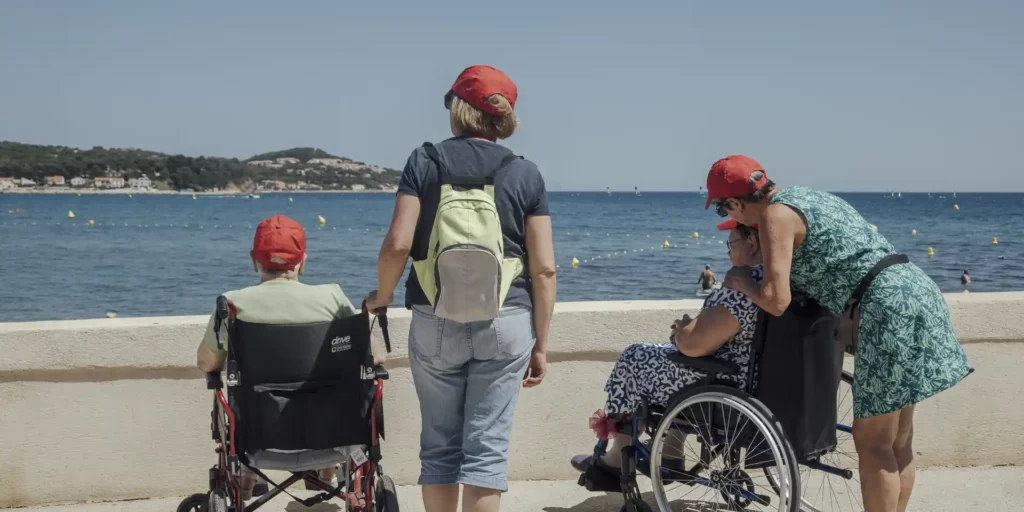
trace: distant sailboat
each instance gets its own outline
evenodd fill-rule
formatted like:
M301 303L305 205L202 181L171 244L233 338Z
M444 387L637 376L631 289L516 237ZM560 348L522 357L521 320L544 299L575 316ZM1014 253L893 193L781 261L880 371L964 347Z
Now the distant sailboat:
M611 195L611 192L610 187L606 187L606 193L609 195Z
M897 195L898 198L902 198L902 194L900 191Z
M638 189L639 188L635 186L635 195L640 196L641 194Z
M952 197L955 198L957 197L955 190L952 194Z
M703 189L702 185L700 188L699 186L699 194L702 196L707 196L707 191Z

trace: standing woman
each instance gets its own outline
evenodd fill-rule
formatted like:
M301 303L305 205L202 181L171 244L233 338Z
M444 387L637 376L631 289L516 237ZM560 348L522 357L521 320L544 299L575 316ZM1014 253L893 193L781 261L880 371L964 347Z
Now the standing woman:
M860 460L861 489L866 512L905 512L915 477L912 446L914 405L953 386L973 371L951 327L947 305L938 287L919 267L904 260L877 273L860 300L859 325L852 324L858 338L855 364L853 437ZM707 176L708 206L714 205L719 215L728 216L745 225L759 225L764 267L763 282L754 282L745 269L729 271L723 285L741 291L768 313L781 316L791 301L791 283L839 316L843 313L854 292L876 264L896 251L850 204L831 194L803 187L777 189L757 162L739 154L715 162Z
M454 138L413 150L403 171L390 229L381 247L378 264L378 290L367 296L367 307L372 310L388 306L410 256L415 264L406 283L406 307L413 310L409 338L410 366L421 409L420 483L426 512L455 512L459 501L459 485L463 484L463 511L498 511L501 493L507 490L507 461L514 410L521 387L539 386L545 375L548 333L557 291L551 226L545 184L535 164L517 156L496 141L512 136L518 123L514 111L517 87L504 73L490 66L471 66L462 72L444 98ZM485 282L490 275L489 285L471 294L472 283ZM455 210L448 207L452 199L460 200ZM493 196L493 210L486 202Z

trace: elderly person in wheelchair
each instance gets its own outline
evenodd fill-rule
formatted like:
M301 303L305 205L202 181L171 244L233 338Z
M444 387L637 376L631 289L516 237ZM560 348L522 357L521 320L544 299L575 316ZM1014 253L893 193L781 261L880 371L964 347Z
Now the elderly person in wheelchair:
M211 472L211 493L188 498L178 510L219 510L222 505L238 512L253 510L298 480L305 480L306 489L326 491L309 503L345 495L353 509L363 509L376 498L391 502L383 508L397 511L393 485L379 470L378 434L382 437L381 388L387 375L379 365L385 357L372 354L369 314L357 311L338 285L308 285L298 282L306 263L306 237L301 224L279 214L258 224L250 257L261 281L258 285L222 294L197 351L197 367L208 374L209 389L215 389L213 432L221 462ZM269 481L258 468L293 471L293 478L247 508L242 505L252 498L257 476ZM339 466L355 467L359 482L353 482L351 469L340 486L337 471ZM382 489L360 489L353 486L376 481L376 487L388 484L390 496ZM227 393L221 392L220 370L227 370ZM386 316L380 316L381 323L387 341Z
M837 412L837 405L850 407L849 396L837 401L837 393L848 392L853 375L842 371L842 352L833 337L839 319L812 300L799 296L781 317L769 316L742 293L725 287L711 292L696 318L685 317L673 323L670 343L630 345L617 360L605 388L608 396L605 406L590 419L599 440L591 455L574 456L571 465L581 473L579 483L590 491L622 492L625 512L645 512L653 509L640 494L636 478L638 472L650 478L659 510L700 510L808 512L857 510L856 458L852 455L851 428ZM756 282L762 279L761 254L757 229L729 220L718 227L729 231L728 250L733 267L745 269Z
M603 456L581 455L573 458L572 464L576 470L603 473L613 478L599 480L612 482L613 490L618 490L618 476L621 465L621 449L630 443L630 435L623 433L613 433L618 422L640 410L642 404L665 406L673 395L703 379L703 371L670 361L674 355L681 354L692 357L710 356L744 367L751 362L751 346L758 308L742 294L728 288L720 288L707 297L700 313L695 319L685 316L673 324L669 343L653 344L634 344L625 349L616 363L605 387L608 397L605 407L591 418L591 426L600 437L612 437ZM761 279L759 242L756 230L727 220L717 227L730 233L727 244L730 261L735 266L750 266L753 279ZM739 385L745 376L741 373L734 378Z

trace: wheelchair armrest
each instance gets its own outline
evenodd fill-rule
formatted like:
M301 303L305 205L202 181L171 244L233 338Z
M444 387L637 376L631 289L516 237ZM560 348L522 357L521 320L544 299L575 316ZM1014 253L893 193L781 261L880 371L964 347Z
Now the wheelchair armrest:
M740 369L738 365L725 361L715 359L710 356L700 357L690 357L676 351L668 356L669 361L678 364L712 374L722 374L735 375L740 373Z
M379 378L383 380L389 380L389 372L382 366L374 366L375 378Z
M218 371L216 372L210 372L206 373L206 377L207 387L208 390L215 390L222 389L223 385L221 377L221 373Z

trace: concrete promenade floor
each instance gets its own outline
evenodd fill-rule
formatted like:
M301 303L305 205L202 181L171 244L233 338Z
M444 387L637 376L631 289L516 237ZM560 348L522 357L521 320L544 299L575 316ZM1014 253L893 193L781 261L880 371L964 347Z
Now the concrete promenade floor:
M935 468L919 470L914 494L909 509L914 512L1017 511L1024 510L1024 466L1010 467L960 468ZM510 492L503 497L502 510L509 512L617 512L621 505L621 497L614 495L588 493L571 481L531 481L510 483ZM175 510L181 498L160 498L160 499L8 509L12 511L35 512L161 512ZM343 510L338 502L321 504L312 508L306 508L285 498L276 500L260 509L269 512L333 512ZM419 512L423 510L418 489L414 486L403 486L398 489L402 512ZM307 491L295 491L298 496L307 496ZM645 498L654 503L653 497L646 493Z

